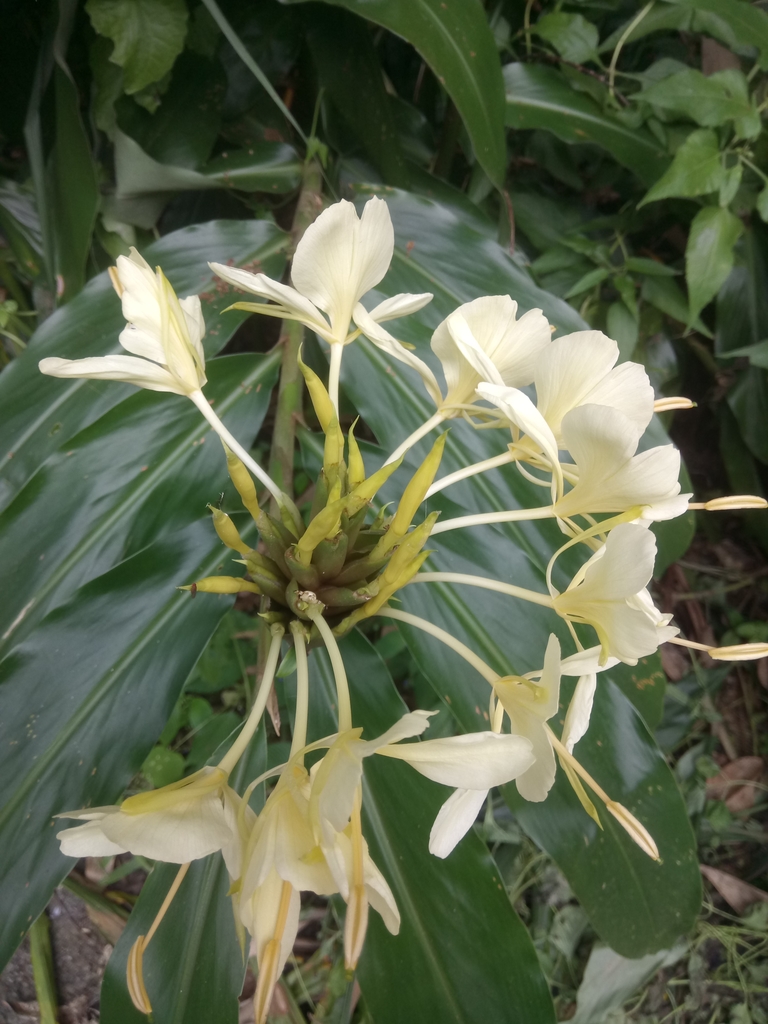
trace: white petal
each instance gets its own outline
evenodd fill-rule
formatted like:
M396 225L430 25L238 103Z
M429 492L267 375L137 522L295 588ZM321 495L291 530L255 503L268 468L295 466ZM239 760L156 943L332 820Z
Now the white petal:
M432 371L426 363L400 343L374 320L371 314L367 313L362 305L358 303L353 312L353 317L356 324L370 341L383 351L416 371L421 377L428 393L437 406L441 405L442 397L438 383Z
M273 871L262 886L252 894L248 900L241 900L240 905L241 920L253 937L257 960L261 962L266 944L275 936L283 890L284 881ZM300 894L294 889L291 894L287 920L282 937L280 955L281 962L275 972L278 978L292 949L298 929L300 906Z
M527 738L531 743L535 760L530 768L515 780L520 795L525 799L532 802L540 802L545 799L554 782L556 771L556 765L551 743L542 723L538 718L520 708L508 708L505 703L505 708L510 714L511 728Z
M49 375L64 378L83 378L121 381L150 390L171 392L184 395L188 393L180 382L167 370L147 360L129 356L112 355L103 357L92 357L76 360L70 360L52 357L41 360L39 364L40 371Z
M563 659L560 666L561 674L572 677L606 670L618 664L619 660L615 658L609 658L605 664L600 665L601 651L601 646L594 646Z
M575 745L585 734L589 725L597 682L597 677L595 673L583 675L579 678L566 714L561 741L568 751L572 752Z
M200 299L196 294L178 300L184 313L190 340L202 363L205 363L205 355L202 345L202 339L205 333L205 326Z
M373 308L369 313L370 317L375 321L379 323L413 314L427 305L433 298L433 293L399 293L384 300Z
M296 314L296 318L309 325L314 325L327 331L328 325L315 305L297 290L272 279L261 273L256 274L237 268L215 263L208 263L216 275L236 287L271 300Z
M535 366L535 380L537 396L537 406L555 434L559 438L561 421L567 412L586 401L591 390L596 387L611 370L619 356L618 344L598 331L581 331L555 340L540 353Z
M364 852L363 857L363 871L367 897L371 907L379 913L388 931L394 935L398 934L400 926L400 914L393 894L386 880L369 855L367 844L363 839Z
M340 341L344 340L354 307L363 295L381 281L389 267L394 249L394 233L386 202L375 197L367 203L359 221L353 204L343 200L325 210L306 231L298 246L293 259L291 277L295 287L329 315L334 335Z
M119 336L120 345L128 352L144 359L151 360L165 366L166 357L158 335L140 329L130 322L122 331Z
M512 388L482 383L476 390L485 399L498 407L510 421L523 433L530 437L542 450L552 465L558 465L558 446L555 436L548 423L531 401L522 391Z
M488 795L488 791L468 789L457 789L442 806L431 829L429 847L429 852L440 858L446 858L473 825Z
M63 855L77 858L111 856L128 852L127 848L114 843L104 835L99 820L91 820L82 825L69 828L57 833L56 837L60 842Z
M639 434L643 433L651 419L654 407L654 392L646 371L640 364L633 362L626 362L614 367L585 397L583 402L615 407L634 422Z
M173 863L182 863L208 856L233 841L234 836L227 822L219 791L214 791L202 797L198 797L155 812L130 814L121 811L106 817L99 823L108 839L137 855Z
M656 539L652 533L640 526L632 524L621 524L610 532L601 554L596 558L594 554L586 564L583 584L578 588L583 599L609 601L627 598L645 588L652 576L656 552Z
M486 790L510 781L526 770L532 763L531 745L524 737L487 731L399 746L390 746L380 749L378 753L406 761L415 769L433 781L455 788Z
M458 350L475 372L479 381L504 386L504 381L498 369L491 358L486 353L480 343L474 336L469 325L460 312L454 312L447 320L448 331Z

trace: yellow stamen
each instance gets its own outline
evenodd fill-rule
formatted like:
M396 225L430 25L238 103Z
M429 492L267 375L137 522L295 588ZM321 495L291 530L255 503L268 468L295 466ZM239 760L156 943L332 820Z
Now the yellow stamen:
M688 410L696 407L698 404L685 397L676 396L659 399L654 402L654 411L656 414L676 410Z
M679 637L672 637L668 642L694 650L703 651L715 660L732 661L739 661L756 660L768 656L768 643L762 642L746 643L720 647L713 647Z
M132 946L128 956L126 971L126 978L129 994L134 1005L141 1013L150 1014L152 1009L143 978L143 957L144 953L170 906L190 866L190 862L181 865L169 890L146 936L140 935Z
M361 791L358 787L350 824L350 836L352 848L352 882L349 895L344 937L345 967L349 970L354 970L361 954L367 929L368 915L368 901L365 889L363 843L360 809L361 805Z
M292 893L292 887L289 883L284 881L282 885L280 901L274 935L265 945L261 958L256 991L254 998L254 1010L255 1024L264 1024L270 1007L272 995L278 978L282 940L289 912Z
M124 800L120 808L122 812L131 815L157 812L187 801L201 798L218 789L227 782L227 773L216 767L207 767L187 778L153 791L137 794Z
M715 511L753 509L768 509L768 502L764 497L753 495L732 495L713 499L700 503L689 502L689 509Z

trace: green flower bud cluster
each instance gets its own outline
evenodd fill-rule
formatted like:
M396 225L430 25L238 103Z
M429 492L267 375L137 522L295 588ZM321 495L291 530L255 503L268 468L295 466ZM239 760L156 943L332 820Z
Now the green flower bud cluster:
M214 528L224 544L241 555L247 577L210 576L182 589L218 593L253 592L269 599L261 614L267 621L288 624L293 618L311 622L306 606L320 602L324 607L323 615L337 636L343 635L360 620L376 613L419 569L430 552L422 550L438 516L435 512L412 530L413 519L435 477L441 459L446 435L441 436L407 485L395 512L388 515L386 505L371 517L369 507L378 490L401 465L400 459L367 476L353 428L345 440L326 388L309 367L300 363L325 439L323 465L316 482L306 523L297 521L283 509L279 518L259 506L254 483L242 461L227 448L227 465L230 476L259 533L259 546L251 547L242 538L230 516L211 506ZM313 623L311 638L318 632Z

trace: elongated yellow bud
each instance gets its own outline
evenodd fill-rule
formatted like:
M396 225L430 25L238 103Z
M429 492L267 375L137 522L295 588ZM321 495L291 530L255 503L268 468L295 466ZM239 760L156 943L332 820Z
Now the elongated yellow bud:
M228 515L214 506L209 505L213 518L213 524L217 534L222 542L231 549L237 551L243 555L249 554L251 550L250 546L243 541L236 527Z
M654 402L654 412L658 414L675 410L688 410L696 407L697 403L685 397L676 396L659 399Z
M638 846L650 857L656 861L660 861L659 852L655 842L650 834L634 815L625 808L622 804L608 800L605 805L607 809L622 826Z
M305 532L295 546L295 554L298 561L304 565L309 565L313 551L322 540L333 537L338 532L341 520L341 516L345 508L346 499L339 499L320 511L316 517L311 521Z
M128 955L126 970L126 979L128 991L132 1002L136 1009L141 1013L148 1015L152 1013L152 1008L143 979L143 957L145 935L140 935L131 948Z
M369 477L356 486L347 498L347 515L352 516L371 500L380 488L392 474L402 463L402 457L394 462L385 465Z
M364 482L365 478L365 468L362 456L356 439L354 435L354 427L357 421L349 429L347 437L348 449L348 484L349 488L354 490Z
M304 377L313 406L323 432L327 433L336 415L335 410L327 390L320 379L309 366L305 365L299 353L298 365Z
M250 513L255 520L260 512L256 489L253 479L242 461L222 442L225 452L228 472L244 506Z
M448 432L444 432L436 441L432 449L415 473L405 489L396 513L386 532L372 552L372 557L381 557L404 537L436 474L441 460Z
M755 495L731 495L717 498L701 503L690 503L688 508L697 510L718 511L738 510L751 509L768 509L768 502L765 498Z
M250 592L260 595L261 591L255 583L241 578L229 576L214 576L204 578L190 585L177 587L181 590L190 591L194 594L198 592L220 594L236 594L240 592Z

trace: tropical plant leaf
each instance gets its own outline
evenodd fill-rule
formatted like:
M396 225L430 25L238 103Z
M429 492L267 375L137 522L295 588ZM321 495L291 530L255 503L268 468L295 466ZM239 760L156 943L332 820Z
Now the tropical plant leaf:
M438 78L460 113L480 164L497 187L503 186L506 168L506 148L504 134L504 103L500 60L493 35L481 7L463 0L417 0L404 4L397 0L328 0L397 34L413 45Z
M689 319L693 319L716 294L729 275L734 263L734 246L743 231L742 221L728 210L721 207L708 206L699 211L692 222L686 250L686 278L688 286L690 309Z
M507 108L506 119L508 127L519 129L546 129L567 143L593 142L609 152L619 163L633 171L648 186L661 175L669 163L669 157L654 137L647 131L630 127L606 112L590 97L571 88L566 79L554 69L512 62L503 69Z
M649 190L638 206L670 197L693 197L718 191L723 183L725 172L717 136L712 129L698 129L690 134L677 151L673 163L666 172Z

